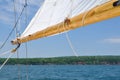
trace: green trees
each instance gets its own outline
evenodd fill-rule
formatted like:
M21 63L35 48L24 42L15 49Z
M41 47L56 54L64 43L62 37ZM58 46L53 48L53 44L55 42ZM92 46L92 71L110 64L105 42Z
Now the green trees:
M95 64L95 65L100 64L120 64L120 56L81 56L77 57L72 56L68 57L61 57L47 58L27 58L29 59L22 58L18 59L14 58L12 58L6 63L9 65L22 64L26 64L26 63L30 65L50 65L51 64L60 65L75 64L80 64L85 65L86 64L90 65ZM0 58L0 64L2 64L5 60L5 58Z

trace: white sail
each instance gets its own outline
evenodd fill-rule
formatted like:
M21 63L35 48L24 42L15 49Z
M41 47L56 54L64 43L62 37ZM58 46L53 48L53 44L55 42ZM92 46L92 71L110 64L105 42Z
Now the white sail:
M12 44L18 44L23 43L28 41L33 40L40 38L42 38L48 36L59 34L63 32L75 29L84 26L82 25L87 25L91 24L108 19L115 17L120 16L120 6L113 6L113 4L118 0L45 0L43 6L41 7L40 8L27 27L21 36L12 41ZM67 22L67 26L66 24Z
M109 0L45 0L45 1L42 7L41 7L33 18L28 26L21 36L22 37L24 37L32 34L38 31L44 30L45 29L51 26L64 21L66 17L69 17L70 18L75 16L79 14L87 11L93 8L106 2L111 1Z

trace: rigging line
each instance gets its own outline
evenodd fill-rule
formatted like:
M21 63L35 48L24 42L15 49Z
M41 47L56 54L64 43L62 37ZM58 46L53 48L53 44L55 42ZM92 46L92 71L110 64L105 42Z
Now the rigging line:
M2 49L5 45L8 40L12 34L15 28L16 28L19 21L21 17L23 12L24 12L24 8L25 9L27 5L24 5L24 6L16 22L14 26L8 35L8 36L1 46L0 49Z
M77 56L78 56L76 51L73 46L71 40L70 42L69 34L68 36L67 32L65 32L66 36L66 38L72 50L76 57ZM70 16L70 13L72 16L72 8L71 9L69 16ZM65 30L65 23L63 26ZM72 7L72 3L71 5L71 7ZM69 24L66 25L69 26ZM70 1L72 2L72 0ZM86 12L86 9L85 10ZM87 15L87 14L86 13L86 15Z
M17 59L17 63L18 75L18 80L22 79L20 77L20 71L19 58L19 52L17 48L16 47ZM15 0L14 1L14 12L15 24L16 22L16 9L17 9L15 5L16 5ZM20 37L19 36L18 26L16 25L15 31L16 37ZM19 21L18 24L20 24ZM19 10L20 10L20 9L19 8Z
M69 45L72 50L73 54L77 57L78 57L78 55L72 44L72 43L66 31L65 34L65 35ZM65 22L63 22L63 25L62 23L63 26L64 31L65 29ZM59 27L61 25L58 25L58 28L57 28L60 34Z
M28 67L29 67L27 62L28 60L28 50L27 41L25 44L26 57L26 80L28 80L29 76L28 75ZM25 23L27 27L27 7L25 10ZM25 4L27 5L27 0L25 0Z
M74 50L74 46L73 46L71 41L67 32L65 32L65 35L69 45L73 52L76 57L78 57L78 55L75 49ZM65 22L63 22L63 27L65 31L65 29ZM66 25L66 26L70 26L68 25Z
M11 58L14 53L10 53L10 55L8 57L0 67L0 71L1 70L10 58Z
M28 60L28 50L27 43L25 43L26 55L26 80L28 80L29 76L28 78L28 67L29 67L27 62Z
M66 37L69 44L72 50L75 55L75 56L79 56L78 55L72 44L72 42L71 42L69 37L66 31ZM84 26L84 20L89 11L87 12L86 13L83 17L83 18L82 22ZM72 9L71 12L70 14L72 14ZM95 4L96 4L96 3L95 2ZM86 10L85 9L85 11L86 11ZM69 26L69 25L68 24L68 26Z
M20 70L19 58L19 51L17 49L17 63L18 61L17 65L18 69L17 67L18 71L18 80L20 80L21 79Z
M85 19L88 14L91 10L86 11L85 9L86 13L83 15L82 20L82 25L83 27L85 23ZM99 5L102 0L97 1L99 2L96 1L95 3L94 2L92 8L95 4L97 6L98 5Z
M78 57L78 55L72 44L72 43L67 32L65 32L65 35L69 45L73 52L76 57ZM63 23L63 27L65 30L65 26L69 26L69 23L65 23L68 21L65 22L65 20ZM71 16L72 14L72 4L73 6L72 2L73 4L72 0L71 1L71 7L70 14L67 15Z
M10 52L12 51L10 50L7 51L0 54L0 57L5 55L9 53Z
M17 52L17 65L18 69L17 67L18 71L18 80L21 80L20 70L19 57L19 50L17 49L16 48Z
M16 9L15 0L13 0L14 6L14 22L16 22ZM17 28L16 26L16 30L15 35L17 33ZM15 37L16 37L17 36L15 36Z
M75 56L78 57L78 55L76 51L73 46L68 34L67 35L67 31L65 34L66 36L67 42L68 40L69 45L71 48Z

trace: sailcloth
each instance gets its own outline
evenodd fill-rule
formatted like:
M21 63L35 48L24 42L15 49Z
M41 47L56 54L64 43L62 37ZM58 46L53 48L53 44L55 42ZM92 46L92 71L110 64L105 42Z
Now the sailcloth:
M89 10L96 6L106 2L110 0L45 0L44 4L38 11L30 23L26 29L23 33L21 37L23 37L27 36L36 32L44 29L51 26L61 22L65 20L66 17L72 17L84 12Z
M98 10L100 8L97 6L105 5L107 7L109 7L108 3L112 5L112 2L114 2L117 0L45 0L43 4L37 12L25 30L20 37L12 41L13 43L14 44L21 43L36 39L57 34L58 34L65 31L71 30L77 27L74 26L80 27L78 26L82 26L81 23L82 25L82 21L85 15L94 14L93 11L91 14L90 11L91 10L97 7L98 7ZM69 18L71 22L71 25L67 27L72 27L66 29L65 25L62 25L62 22L63 24L66 18ZM97 21L85 23L88 24L93 23L98 21L100 20L95 20ZM114 7L112 6L110 6L110 10L111 9ZM83 16L81 17L75 18L78 16ZM64 28L62 30L58 29L60 28ZM111 18L112 17L116 17L114 16L109 17ZM106 11L104 10L102 9L102 11ZM107 9L108 11L109 9L109 8ZM97 10L99 12L101 11ZM81 20L81 21L78 20L82 19ZM78 24L80 25L75 25ZM104 8L104 6L102 7ZM115 15L117 16L119 15ZM81 24L79 24L80 22ZM58 28L55 28L56 27Z

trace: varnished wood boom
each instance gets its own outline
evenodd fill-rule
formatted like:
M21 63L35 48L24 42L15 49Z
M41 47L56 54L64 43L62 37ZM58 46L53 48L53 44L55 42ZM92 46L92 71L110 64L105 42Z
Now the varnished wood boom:
M80 14L79 15L69 19L70 21L70 23L66 24L65 21L64 21L60 23L52 26L48 26L50 27L44 30L40 31L39 31L33 34L28 35L30 36L22 37L18 38L12 41L12 45L13 44L23 43L28 41L33 40L40 38L46 37L52 35L66 31L74 29L87 25L91 24L104 20L115 17L120 16L120 6L118 6L114 7L113 4L115 1L118 1L116 0L112 0L102 5L98 6L87 12Z

